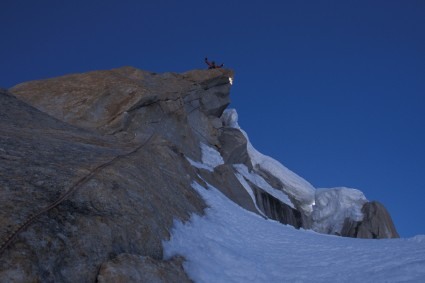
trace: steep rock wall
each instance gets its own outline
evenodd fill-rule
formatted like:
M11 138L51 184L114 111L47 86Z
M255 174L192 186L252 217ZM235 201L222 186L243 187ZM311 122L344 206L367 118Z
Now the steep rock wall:
M0 127L1 131L0 167L1 171L0 214L1 240L0 277L3 282L94 282L100 265L122 253L128 253L151 257L157 260L162 260L162 240L167 238L175 218L188 219L191 213L202 213L205 204L190 187L191 181L197 176L182 154L170 143L157 135L140 143L123 143L113 137L99 136L62 123L18 101L9 95L2 93L0 97L3 117L15 113L20 114L9 116L14 120L1 119Z
M162 260L162 240L167 238L175 218L185 220L193 213L202 213L205 204L191 187L191 182L199 178L184 156L200 157L199 142L218 143L216 134L220 113L229 103L229 71L196 71L183 74L163 74L158 76L132 68L67 76L49 80L26 83L12 89L15 95L51 115L47 115L5 93L1 93L1 139L1 157L8 161L1 163L1 238L0 277L6 281L29 282L33 280L47 282L93 282L100 265L124 252ZM209 103L215 95L217 99L213 104Z

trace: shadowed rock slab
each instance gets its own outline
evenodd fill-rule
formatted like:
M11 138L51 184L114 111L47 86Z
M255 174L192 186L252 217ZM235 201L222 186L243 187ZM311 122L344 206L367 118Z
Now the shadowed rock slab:
M342 231L342 236L361 238L373 239L394 238L399 238L399 235L394 225L390 215L384 206L380 202L375 201L365 203L362 208L362 212L364 216L363 220L359 222L354 222L347 219L344 224Z
M0 242L1 246L0 263L0 278L5 282L94 282L101 264L121 253L131 253L158 259L162 259L162 241L168 238L174 219L188 220L192 213L201 213L206 205L191 187L192 181L197 179L195 172L177 147L159 133L143 139L128 141L112 135L102 136L96 131L91 131L67 124L43 113L6 93L0 93L0 186ZM7 243L12 235L17 235L12 242ZM71 194L62 198L71 189ZM57 204L46 210L58 200Z
M240 206L249 211L259 214L259 212L256 208L253 200L246 190L240 183L235 175L235 171L231 165L224 164L219 166L215 168L214 172L210 172L206 170L199 170L198 172L202 177L206 181L222 192L228 198Z

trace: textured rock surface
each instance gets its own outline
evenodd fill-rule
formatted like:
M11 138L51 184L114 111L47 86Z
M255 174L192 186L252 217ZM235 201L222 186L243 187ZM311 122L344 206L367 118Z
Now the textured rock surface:
M399 238L399 235L394 225L390 215L383 205L381 203L374 201L368 202L363 205L362 210L364 217L362 221L357 222L346 219L342 232L342 236L354 237L361 238L378 239L387 238Z
M218 143L217 130L220 113L228 104L231 72L226 70L196 71L180 74L154 74L127 67L115 70L94 72L26 83L12 89L15 95L51 115L47 115L20 101L6 92L1 92L1 171L0 216L2 253L0 259L0 279L19 282L93 282L102 263L122 253L130 253L162 260L162 241L168 237L174 218L187 220L192 212L202 213L204 203L191 187L191 182L197 179L196 173L184 156L200 157L199 142ZM217 100L209 104L215 95Z
M20 99L34 106L40 110L58 119L73 125L105 134L111 134L131 140L142 140L154 132L159 133L167 139L171 140L186 154L191 157L199 156L199 140L213 145L218 143L216 131L221 125L219 118L222 112L230 104L229 93L230 88L229 77L234 76L230 70L219 69L204 71L192 71L181 74L169 73L158 74L144 71L130 67L124 67L118 69L77 74L50 79L23 83L11 88L11 92Z
M162 261L156 260L150 257L144 257L128 254L122 254L111 260L102 264L97 279L98 283L148 283L158 283L179 282L183 283L188 282L192 282L185 273L182 266L183 258L174 258L168 261Z
M141 143L123 143L112 136L106 137L98 136L60 122L18 101L4 92L1 96L1 164L0 223L2 244L33 215L43 210L73 188L77 189L56 206L37 217L4 251L0 258L0 278L5 281L26 282L38 281L47 282L94 282L99 265L120 253L130 252L162 260L162 240L167 238L174 218L188 219L192 212L202 213L204 203L190 187L191 180L196 177L182 154L170 143L157 135Z
M226 127L222 129L220 134L219 139L221 145L220 152L226 164L245 164L248 168L252 169L252 165L247 151L247 141L241 131L230 127Z
M296 199L291 200L295 208L286 205L259 187L251 184L252 191L247 190L240 178L245 178L236 174L236 164L244 164L248 169L263 177L270 186L280 190L284 185L273 175L253 166L247 150L247 141L240 129L222 126L221 115L230 102L229 95L230 88L229 77L233 77L232 71L223 69L157 74L128 67L118 69L77 74L40 81L28 82L14 87L8 92L0 89L0 278L2 282L124 282L185 282L189 280L181 268L182 258L163 262L162 241L168 238L174 219L187 220L193 212L201 214L206 204L192 188L193 181L200 183L207 182L221 190L225 195L245 209L298 227L309 228L311 218L298 210ZM386 222L392 220L373 206L364 206L366 218L354 228L347 228L349 234L354 229L357 237L372 235L385 237ZM197 168L191 165L188 160L200 164L203 158L200 143L221 152L224 162L207 169Z

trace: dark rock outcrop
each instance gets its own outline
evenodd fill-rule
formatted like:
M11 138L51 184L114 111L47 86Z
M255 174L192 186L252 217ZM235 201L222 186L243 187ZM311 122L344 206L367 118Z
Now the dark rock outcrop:
M346 219L342 231L342 236L352 237L359 238L376 239L391 238L399 238L399 235L394 225L390 215L384 206L380 203L376 201L371 201L373 202L368 202L363 205L362 210L364 217L362 221L357 222Z
M226 127L221 130L219 137L219 140L221 145L220 152L226 164L245 164L248 168L252 169L252 165L247 150L247 141L246 139L240 130L228 127Z

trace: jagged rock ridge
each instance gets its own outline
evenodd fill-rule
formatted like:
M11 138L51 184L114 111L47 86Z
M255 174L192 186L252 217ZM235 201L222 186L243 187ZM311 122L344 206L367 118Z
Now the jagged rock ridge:
M223 113L229 104L230 80L233 76L232 71L223 69L157 74L127 67L106 71L99 71L19 84L8 91L0 91L1 106L0 117L1 141L0 145L1 227L0 279L18 282L44 281L48 282L111 282L118 280L141 282L150 281L167 282L170 274L175 274L182 282L190 280L182 272L180 258L162 262L162 240L167 239L174 219L187 220L193 212L201 214L206 204L191 187L193 181L212 184L245 209L296 227L311 228L313 207L315 197L314 188L302 179L285 171L290 180L284 180L270 168L271 160L259 164L245 133L239 129L231 111ZM368 213L373 209L364 209L365 218L361 222L345 221L342 235L372 237L379 234L389 237L396 234L389 215L376 217L380 212ZM215 153L220 156L218 164L204 167L206 155ZM390 228L387 234L377 233L376 228L383 225ZM297 193L296 188L305 189L305 194ZM143 266L145 273L136 272Z

